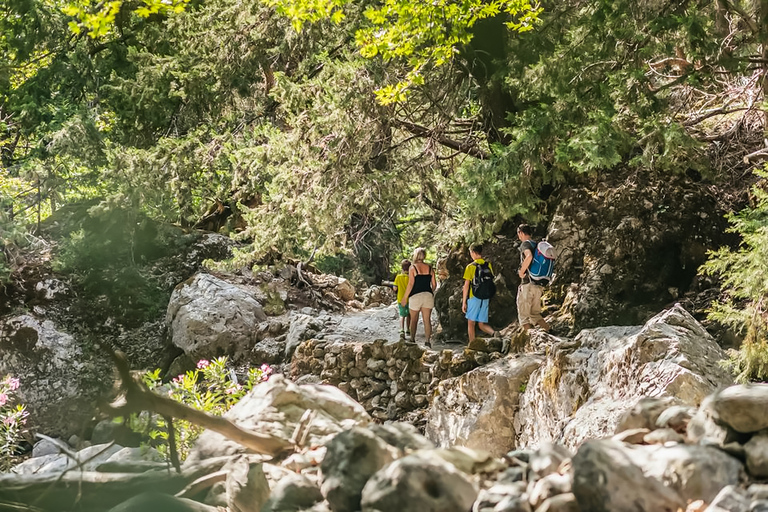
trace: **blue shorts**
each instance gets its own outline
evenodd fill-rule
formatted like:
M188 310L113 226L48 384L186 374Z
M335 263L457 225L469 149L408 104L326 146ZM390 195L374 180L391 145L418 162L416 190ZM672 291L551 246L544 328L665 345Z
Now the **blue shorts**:
M488 322L489 312L489 304L490 300L481 300L474 297L469 297L467 303L467 307L466 318L472 321L486 323Z

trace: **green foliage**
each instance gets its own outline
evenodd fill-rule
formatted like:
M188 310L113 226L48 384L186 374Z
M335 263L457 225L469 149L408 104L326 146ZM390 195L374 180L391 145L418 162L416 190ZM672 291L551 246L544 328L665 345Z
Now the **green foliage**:
M440 66L451 62L461 47L469 44L473 37L473 28L479 22L488 18L503 17L509 30L524 32L532 29L543 9L525 0L477 0L424 2L417 0L386 0L383 5L367 6L364 11L366 22L354 34L362 56L367 58L380 57L385 60L404 59L408 66L408 72L395 84L389 84L375 92L383 104L404 101L411 87L424 84L424 74L429 71L429 66ZM315 22L328 18L337 23L345 18L344 10L350 4L349 0L264 0L268 5L277 7L278 11L288 17L296 30L300 30L304 23Z
M736 214L730 215L731 231L739 234L743 241L736 251L725 247L710 253L710 259L702 267L702 272L711 275L719 275L722 279L722 286L726 294L725 300L713 304L709 314L711 318L746 334L740 351L730 351L728 364L740 382L768 380L768 304L765 299L768 295L768 193L764 188L764 181L752 188L756 204ZM768 172L759 170L758 175L765 180L768 176Z
M160 369L144 374L144 382L150 389L165 393L171 398L190 407L217 416L224 414L258 383L266 380L273 371L268 365L263 365L259 368L250 368L245 381L242 385L232 378L233 372L227 368L225 356L212 361L200 360L196 369L176 377L166 385L161 384ZM157 446L160 452L169 457L168 446L169 435L168 426L163 418L133 415L129 420L129 424L136 432L147 433L151 439L158 441ZM202 432L202 428L184 420L176 419L173 423L177 450L181 461L186 458L192 445Z
M18 454L19 444L22 440L22 436L28 413L24 405L14 404L13 397L20 385L19 380L8 375L0 383L0 472L6 472L17 462L16 458Z
M130 324L135 324L156 316L167 302L170 292L151 270L150 265L153 261L178 249L181 243L178 234L164 237L155 222L131 208L110 207L101 202L89 208L87 203L80 205L76 212L74 207L53 218L57 224L65 222L57 219L68 219L70 224L59 228L64 231L58 235L62 237L58 251L52 263L54 270L67 275L85 291L87 297L96 297L100 299L99 307L91 312L90 318L100 318L100 313Z
M106 36L113 30L116 18L124 6L123 0L113 0L95 3L90 0L72 0L64 7L63 12L70 16L75 17L78 21L71 21L68 26L73 33L80 34L83 29L88 30L88 35L94 38ZM132 7L132 12L141 17L145 18L155 14L165 15L182 12L190 0L143 0L138 7Z

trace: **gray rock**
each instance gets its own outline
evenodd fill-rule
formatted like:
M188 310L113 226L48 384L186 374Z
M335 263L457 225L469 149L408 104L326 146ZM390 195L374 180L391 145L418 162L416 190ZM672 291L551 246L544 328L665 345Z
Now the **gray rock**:
M536 446L547 440L559 442L570 448L577 446L585 439L606 437L615 431L624 413L634 407L642 397L651 396L660 398L675 397L680 404L695 405L715 390L732 382L731 376L717 364L726 355L703 327L678 304L651 319L643 327L606 327L584 330L573 341L554 345L545 364L532 373L525 392L520 396L520 407L514 418L519 447ZM655 422L646 428L655 428Z
M41 457L48 455L55 455L61 453L61 448L55 443L47 439L42 439L36 443L33 447L32 454L32 458L36 458ZM63 441L59 440L59 443L64 443Z
M529 461L529 470L531 474L531 480L542 478L557 471L563 462L572 458L571 452L563 446L551 443L543 443L537 450L530 454Z
M313 506L318 503L323 501L323 496L319 488L304 476L300 474L292 473L280 480L272 490L269 499L260 512L293 512L306 509Z
M642 428L652 430L657 427L657 421L661 414L678 401L673 397L656 398L648 397L643 397L622 415L615 430L616 434L628 430Z
M309 384L305 385L298 385L281 375L271 375L269 381L258 384L223 416L246 430L268 433L286 440L290 440L303 415L309 410L314 412L314 418L309 425L307 441L308 445L323 445L338 433L357 425L365 426L371 420L363 407L337 388L333 386ZM186 462L190 464L207 458L246 452L244 448L239 444L211 431L204 431L200 436L190 452Z
M477 495L476 489L463 473L459 472L453 465L427 454L412 454L397 460L381 469L369 479L362 492L362 512L422 512L430 510L445 512L465 512L471 509Z
M286 361L290 361L295 350L301 342L312 337L316 334L323 328L323 324L322 320L312 313L310 308L310 314L303 313L306 308L303 307L302 313L292 313L290 320L290 326L286 337L284 357Z
M551 497L544 501L536 510L536 512L582 512L575 497L572 493L565 493Z
M487 489L481 490L472 508L472 512L531 512L531 510L526 492L526 485L523 481L513 483L498 483Z
M712 406L714 399L714 394L705 398L687 425L686 436L689 441L693 443L712 444L723 446L729 443L741 440L738 433L720 420L719 416Z
M75 453L73 458L64 453L47 455L42 457L29 459L14 467L12 472L19 474L34 474L58 472L63 472L77 467L84 471L93 471L101 464L107 462L110 458L123 449L123 447L116 445L107 445L96 445L85 448Z
M221 471L227 471L227 476L225 481L226 499L226 504L230 512L260 512L270 496L270 489L261 464L252 462L244 455L229 462L223 467Z
M685 439L683 436L676 431L670 428L661 428L647 434L643 437L643 442L646 444L663 444L672 442L677 443L684 443Z
M709 505L705 510L705 512L750 512L750 500L744 491L733 485L730 485L723 488L712 500Z
M529 497L529 502L535 510L550 498L561 494L570 493L571 489L571 480L570 475L565 475L554 473L546 476L535 482L531 482L528 493Z
M768 428L768 383L731 386L714 394L708 405L713 411L713 415L736 431L742 433L752 433Z
M695 407L675 405L664 410L658 417L656 421L656 428L669 428L674 430L679 433L683 433L687 430L687 426L696 411Z
M672 512L685 507L685 503L678 494L654 478L646 477L640 467L634 462L622 443L610 440L586 441L581 445L572 461L573 493L581 510L596 512L616 512L639 511Z
M208 274L198 274L175 287L170 299L166 315L166 320L171 336L172 343L193 358L213 358L225 353L237 358L247 354L255 342L255 335L259 324L267 318L260 303L247 290Z
M626 447L625 452L642 470L645 476L655 479L677 493L683 502L690 502L698 500L711 501L723 487L738 484L743 473L743 466L740 461L718 449L710 446L703 446L678 444L673 446L652 445Z
M369 428L370 431L390 445L396 448L402 453L418 450L431 449L435 447L427 438L420 434L415 426L409 423L396 422L381 425L379 424L372 424Z
M21 315L8 318L0 318L0 378L9 375L20 380L20 386L15 392L19 403L25 404L29 413L27 427L44 426L41 430L50 436L66 439L72 434L82 432L84 426L89 423L93 413L93 401L102 393L108 390L112 383L111 369L99 367L89 353L83 353L82 343L69 334L58 330L57 326L50 320L40 320L31 315Z
M768 434L763 434L752 437L744 446L746 457L747 468L751 476L759 479L768 477Z
M174 497L166 494L151 492L141 494L130 499L110 509L108 512L217 512L217 508L187 499Z
M455 378L442 381L427 413L426 437L439 446L463 446L486 450L495 455L501 455L516 447L513 420L518 412L518 401L531 373L542 364L543 358L535 355L519 355L498 360Z
M354 428L336 435L327 446L327 452L321 465L322 479L321 490L323 495L335 512L356 512L360 507L362 490L371 476L383 467L393 461L396 456L396 451L369 430L361 428Z

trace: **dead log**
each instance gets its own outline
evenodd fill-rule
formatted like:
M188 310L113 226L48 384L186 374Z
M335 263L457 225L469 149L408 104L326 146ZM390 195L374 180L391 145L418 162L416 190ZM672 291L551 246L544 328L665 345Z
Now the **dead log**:
M110 473L70 470L63 473L48 473L28 475L6 474L0 475L0 512L13 511L66 512L72 510L84 512L103 512L132 497L145 492L154 492L173 495L203 476L219 470L231 457L220 457L207 460L186 468L180 473L176 473L170 466L165 470L154 470L139 474L133 473Z
M256 453L268 455L273 457L293 450L294 446L292 442L278 437L249 431L242 428L223 417L211 415L152 392L143 382L140 376L131 374L125 355L120 352L114 352L113 357L119 376L119 396L110 404L102 404L101 411L111 417L122 416L147 411L160 415L184 420L220 434L225 437L240 444Z

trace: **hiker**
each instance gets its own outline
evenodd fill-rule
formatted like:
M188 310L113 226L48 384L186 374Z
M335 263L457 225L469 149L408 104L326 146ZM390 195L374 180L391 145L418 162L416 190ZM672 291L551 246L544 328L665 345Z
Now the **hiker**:
M409 271L411 263L407 258L401 261L401 272L395 277L393 285L397 293L397 304L399 320L400 337L403 338L410 335L409 309L407 305L403 306L401 302L405 296L409 280Z
M518 289L516 302L517 306L519 323L523 329L528 330L537 325L547 333L549 326L541 315L541 298L544 287L530 279L529 271L537 244L532 240L533 228L527 224L521 224L517 230L518 237L521 242L520 247L521 263L518 274L521 279L521 283Z
M427 347L431 347L431 326L430 319L432 310L434 306L434 298L433 293L436 287L435 275L432 268L424 262L427 251L423 248L416 248L413 253L411 265L409 271L408 285L400 304L409 308L410 314L410 342L415 343L416 332L418 323L419 313L421 313L423 321Z
M462 310L465 314L468 321L468 335L470 343L474 341L476 326L482 331L493 336L500 335L488 323L490 299L495 292L495 284L493 284L493 272L490 262L486 262L482 255L483 249L482 245L476 244L470 247L469 252L473 260L466 268L463 276L464 280Z

